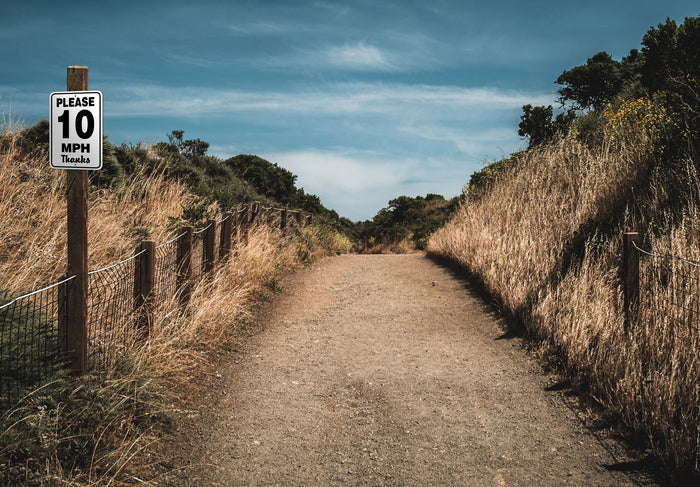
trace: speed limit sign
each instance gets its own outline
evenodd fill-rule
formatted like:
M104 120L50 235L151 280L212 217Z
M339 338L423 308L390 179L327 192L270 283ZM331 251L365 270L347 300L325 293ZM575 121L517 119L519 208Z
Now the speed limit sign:
M50 164L52 168L65 169L97 170L102 168L103 150L103 114L102 93L98 91L72 91L68 92L55 92L50 94Z

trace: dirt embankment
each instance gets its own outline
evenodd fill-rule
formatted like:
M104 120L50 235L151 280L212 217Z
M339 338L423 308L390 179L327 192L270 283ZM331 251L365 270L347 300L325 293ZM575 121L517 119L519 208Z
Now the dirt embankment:
M605 430L592 431L565 395L524 352L518 339L510 339L486 305L448 271L419 255L350 255L327 259L296 275L265 315L265 325L234 353L195 413L188 419L173 450L173 466L185 466L165 482L169 485L508 485L597 486L654 485L643 473L632 468L635 464Z

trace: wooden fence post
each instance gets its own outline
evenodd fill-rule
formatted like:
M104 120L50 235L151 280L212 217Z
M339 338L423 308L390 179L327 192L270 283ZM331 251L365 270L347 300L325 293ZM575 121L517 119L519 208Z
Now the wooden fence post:
M77 276L67 288L66 305L66 340L64 352L73 372L83 376L87 371L88 342L87 323L88 273L88 231L87 227L88 171L84 170L66 170L67 196L67 274ZM67 91L88 91L88 68L84 66L69 66L67 70Z
M153 292L155 280L155 241L149 240L143 242L137 247L136 252L143 252L136 260L135 276L134 283L134 309L139 310L137 313L137 327L144 330L146 336L150 335L154 321L153 306L154 297Z
M624 322L625 330L629 331L632 321L639 306L639 253L634 246L640 244L640 238L638 232L626 232L623 236L623 271L624 293Z
M231 245L233 254L235 254L240 241L240 221L239 223L240 215L240 211L237 209L235 209L232 214L232 226L231 230L232 234L232 241Z
M303 227L303 216L301 210L298 210L296 213L296 219L298 227L301 228Z
M214 269L215 261L216 237L216 220L207 220L206 225L206 229L203 233L204 241L204 271L206 275Z
M245 245L248 243L250 214L251 212L250 205L248 205L241 210L240 225L240 233L239 235L241 243Z
M248 224L248 228L250 228L254 226L256 220L259 215L260 209L260 203L256 202L250 207L249 211Z
M284 208L281 213L281 217L280 228L284 236L288 235L287 234L288 216L288 208Z
M221 225L220 233L220 237L219 258L223 260L229 256L231 248L232 225L233 213L229 212L224 214L224 218Z
M177 287L179 295L180 306L186 306L189 302L191 297L192 287L191 283L192 271L192 266L191 262L192 258L193 236L194 231L193 227L189 226L183 228L184 234L178 243L177 264L178 273L177 280Z

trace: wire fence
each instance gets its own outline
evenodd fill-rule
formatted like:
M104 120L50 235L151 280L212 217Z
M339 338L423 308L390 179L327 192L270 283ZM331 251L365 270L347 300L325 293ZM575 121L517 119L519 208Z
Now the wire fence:
M216 261L228 258L232 242L244 242L252 224L273 224L284 236L292 222L284 222L288 210L252 204L239 208L219 221L211 221L202 229L195 231L190 228L160 245L143 246L131 256L117 263L88 273L87 320L87 361L89 369L103 371L114 366L148 336L155 315L163 316L188 302L192 286L212 270ZM68 327L73 326L67 304L67 298L76 276L71 277L30 293L14 298L0 291L0 411L9 408L29 392L40 386L66 366L66 354L71 348ZM217 236L219 241L218 253L216 247Z
M62 367L62 351L66 349L66 308L65 297L74 280L73 276L46 287L9 300L7 295L0 295L0 324L0 407L7 407L38 385L46 381Z
M89 272L88 299L88 363L90 368L106 369L114 365L120 357L125 356L143 334L143 330L139 333L137 322L138 307L135 300L135 282L141 279L140 266L136 265L138 258L145 253L145 249L128 258L111 266Z
M666 331L666 335L672 341L679 339L691 339L696 340L700 331L700 264L677 256L658 254L644 250L633 244L639 255L639 290L638 319L644 326Z

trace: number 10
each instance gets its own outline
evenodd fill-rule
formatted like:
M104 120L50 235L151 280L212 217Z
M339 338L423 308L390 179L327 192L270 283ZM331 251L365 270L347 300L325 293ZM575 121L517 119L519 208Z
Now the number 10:
M82 139L87 139L91 137L94 131L95 123L92 113L88 110L80 110L77 114L75 121L75 129L78 136ZM62 138L69 139L70 135L69 110L65 110L57 119L62 125ZM84 124L86 126L85 131L83 128Z

